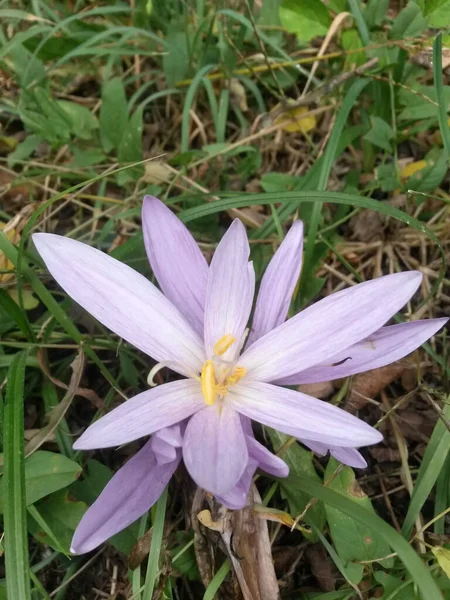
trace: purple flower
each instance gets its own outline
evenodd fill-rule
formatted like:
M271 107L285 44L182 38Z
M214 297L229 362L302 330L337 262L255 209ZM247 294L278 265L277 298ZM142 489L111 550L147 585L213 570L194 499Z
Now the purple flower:
M146 196L143 208L144 241L150 262L163 293L139 273L102 252L71 239L49 234L34 234L33 239L50 272L71 297L116 334L159 362L150 375L150 384L156 371L164 365L186 377L142 392L92 424L75 443L77 450L118 446L151 434L151 439L114 477L84 516L73 538L72 552L88 552L144 514L159 497L182 458L194 481L232 509L243 507L254 471L259 467L279 477L288 475L287 465L262 446L253 436L251 419L296 437L320 455L329 451L344 463L359 467L366 464L356 448L381 441L381 434L363 421L330 404L275 384L290 385L335 379L388 364L410 353L435 333L448 319L437 319L382 327L415 293L421 281L420 272L406 272L385 276L330 295L286 321L287 311L300 272L303 231L301 222L295 222L269 265L260 286L247 344L246 329L253 303L255 282L245 227L236 219L219 243L209 268L193 237L177 217L159 200Z

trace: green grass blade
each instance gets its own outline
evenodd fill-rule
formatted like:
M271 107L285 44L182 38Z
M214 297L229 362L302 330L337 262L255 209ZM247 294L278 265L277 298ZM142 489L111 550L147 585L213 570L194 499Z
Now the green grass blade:
M335 160L340 139L351 110L354 106L359 95L369 82L368 80L361 79L354 82L348 91L346 95L339 111L325 152L317 188L319 190L325 190L327 185L332 166ZM323 203L317 200L313 205L311 216L309 223L307 241L306 240L304 262L302 278L308 278L311 274L311 265L316 237L317 231L319 227Z
M442 33L439 33L436 37L433 44L433 66L434 82L438 105L438 120L443 143L447 154L447 161L450 156L450 130L448 125L447 104L444 95L444 90L442 66Z
M163 538L165 517L168 492L167 486L156 505L155 518L153 524L153 532L147 568L145 585L142 597L143 600L152 600L155 585L159 568L159 562L161 551Z
M406 540L381 518L363 508L336 491L327 488L304 477L296 475L290 475L291 480L312 496L337 509L349 515L357 521L378 532L398 555L407 569L422 595L423 600L442 600L442 595L429 570Z
M22 352L15 355L8 372L4 419L5 424L4 437L4 476L5 486L4 509L4 540L7 592L10 599L30 600L31 596L29 573L27 526L25 496L24 447L24 385L26 358L26 352Z
M199 86L205 76L216 67L210 64L205 66L197 72L190 85L184 102L182 117L181 136L181 153L188 151L189 145L189 134L190 112Z
M436 482L450 452L450 433L441 418L437 422L428 444L420 466L410 503L402 528L402 533L406 538L410 535L415 522L426 500L428 499L432 489ZM450 417L450 405L446 404L444 408L444 417L447 421Z
M230 564L227 558L220 568L216 573L207 588L203 597L203 600L214 600L216 592L218 591L230 569Z
M348 0L348 4L351 12L354 18L362 41L365 46L368 46L370 43L370 33L361 10L361 8L359 0Z

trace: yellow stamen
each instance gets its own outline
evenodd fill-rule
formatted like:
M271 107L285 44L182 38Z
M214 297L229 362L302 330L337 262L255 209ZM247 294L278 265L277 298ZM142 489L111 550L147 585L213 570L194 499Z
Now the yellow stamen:
M213 405L215 401L216 395L216 387L214 365L212 360L207 360L204 364L202 370L201 377L201 381L202 391L205 401L207 405Z
M243 367L236 367L232 375L230 375L227 379L226 385L234 385L240 381L245 375L247 370Z
M221 338L213 347L213 351L215 355L220 356L224 354L231 346L236 340L236 338L230 334L227 334Z

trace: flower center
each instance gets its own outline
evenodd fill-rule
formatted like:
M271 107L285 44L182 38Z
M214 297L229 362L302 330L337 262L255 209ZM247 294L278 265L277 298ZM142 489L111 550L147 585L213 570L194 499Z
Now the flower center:
M235 366L234 363L220 358L231 346L237 340L230 334L226 334L214 345L213 352L213 358L206 361L203 366L201 374L201 385L204 398L207 405L213 405L218 397L224 397L228 392L228 387L237 383L246 373L246 368Z

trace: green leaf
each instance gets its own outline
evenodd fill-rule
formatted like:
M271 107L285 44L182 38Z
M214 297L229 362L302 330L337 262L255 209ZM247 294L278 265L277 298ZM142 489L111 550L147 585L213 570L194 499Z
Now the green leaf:
M392 152L392 147L391 142L394 136L394 133L391 126L385 121L379 117L373 116L371 119L371 129L364 137L364 139L388 152Z
M439 28L447 28L450 24L450 0L427 0L424 3L424 15L428 18L428 22L431 27Z
M166 78L168 87L174 87L176 83L186 78L188 72L189 64L188 33L184 31L174 30L168 32L165 39L170 50L163 55L163 68Z
M60 489L66 487L77 479L81 472L81 467L74 461L62 455L46 451L37 451L25 460L25 475L26 505L32 504L51 493ZM6 510L7 490L6 489L6 477L0 480L0 513ZM6 470L6 452L5 454L5 472Z
M405 586L405 582L381 570L374 572L374 577L377 582L382 585L384 590L383 599L393 598L391 600L412 600L414 597L414 586L411 581L410 585Z
M360 36L357 30L352 28L343 31L341 37L341 41L343 49L348 52L363 48L364 46ZM346 57L344 70L350 70L353 68L361 66L365 61L366 57L364 52L354 53L347 55Z
M308 493L322 501L328 506L349 516L355 521L363 525L363 531L367 528L377 532L377 536L390 546L404 564L421 593L423 598L427 600L442 600L442 595L428 568L404 538L399 534L387 523L373 512L368 510L348 497L334 490L316 483L303 476L296 475L292 477L299 489L302 488Z
M331 21L330 15L326 6L319 0L284 0L280 7L279 15L282 26L289 32L295 34L300 42L308 42L314 37L326 35Z
M394 20L390 34L390 38L397 40L407 37L412 37L420 35L427 27L427 19L424 17L420 8L416 3L411 0L403 10L402 9Z
M77 499L89 505L93 504L113 476L113 472L107 467L101 463L93 459L88 461L83 471L83 478L73 483L70 488ZM109 540L117 549L125 554L130 552L137 540L138 524L132 524L127 528L114 536Z
M65 553L69 554L71 541L75 530L87 509L86 504L74 499L68 490L63 489L53 493L40 501L36 504L36 508L39 513L41 518L46 522ZM51 537L47 534L30 515L28 521L29 530L34 537L40 542L48 545L59 551Z
M77 103L63 100L59 100L58 104L63 111L67 114L71 124L71 130L74 136L80 139L88 140L91 139L93 131L98 127L98 122L91 112L88 108Z
M19 600L29 600L31 592L28 571L29 566L28 555L25 498L24 439L24 383L27 352L22 352L15 355L8 371L4 416L4 455L5 459L4 474L1 483L4 490L4 543L7 592L10 599Z
M405 536L409 536L422 507L429 497L433 487L443 467L450 450L450 433L442 419L438 419L426 449L415 483L413 492L407 513L403 524L402 531ZM445 403L443 413L446 420L450 419L450 404Z
M426 155L425 159L427 166L409 177L403 188L406 192L409 189L426 193L427 192L433 192L442 182L447 173L448 166L447 163L447 155L446 151L435 147Z
M102 89L102 103L100 109L99 121L100 127L100 135L103 147L105 152L109 152L113 149L118 149L121 143L124 134L128 126L128 110L124 86L122 80L117 77L104 83Z
M304 449L295 441L281 456L284 461L289 465L290 473L287 478L280 480L280 484L284 495L288 501L291 514L294 518L302 513L311 499L311 496L292 482L291 475L301 475L318 483L322 482L314 467L312 460L312 453ZM321 502L317 502L308 509L304 521L307 523L313 523L317 527L319 531L323 530L325 523L325 516L324 507ZM291 439L291 437L272 429L267 428L275 451L278 452L283 445Z
M43 140L41 136L32 134L27 136L24 141L18 144L16 148L12 152L8 154L7 163L9 168L14 167L16 163L26 159L33 153L38 146Z
M386 12L389 6L389 0L368 0L364 12L364 17L368 28L371 29L375 27L379 27L382 23L386 15Z
M326 504L325 508L332 538L337 552L344 564L355 560L362 561L379 559L391 553L390 547L376 529L362 526L361 523L332 506ZM339 462L332 458L328 462L324 480L329 482L327 487L340 493L369 513L375 515L370 499L357 484L353 470L349 467L343 467L337 476L333 476L339 466ZM385 566L392 566L392 559L387 559L380 563ZM359 581L352 580L356 585ZM360 574L362 578L362 568Z
M143 109L137 109L132 116L118 148L118 159L120 163L133 163L143 160L142 147L143 119ZM144 173L144 168L142 165L120 172L117 177L118 185L123 185L128 181L132 181L140 177Z

